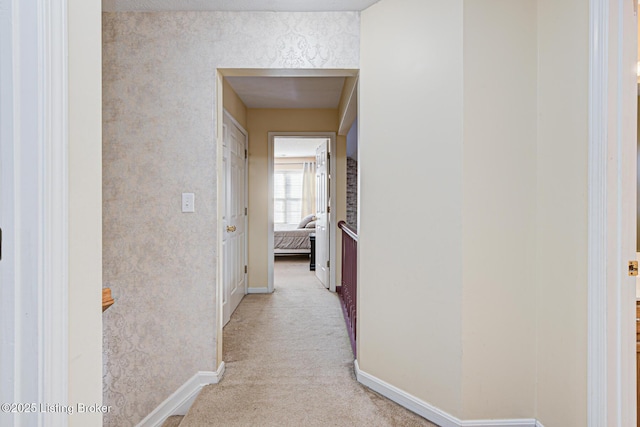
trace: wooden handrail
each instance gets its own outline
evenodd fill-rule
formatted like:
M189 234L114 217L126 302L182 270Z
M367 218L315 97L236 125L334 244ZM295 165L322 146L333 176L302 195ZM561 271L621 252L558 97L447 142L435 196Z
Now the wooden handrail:
M338 222L338 227L341 229L348 235L357 242L358 241L358 237L357 230L355 230L352 226L345 222L345 221L342 220Z
M102 293L102 310L103 312L107 309L112 305L114 304L114 300L112 297L110 288L103 288Z

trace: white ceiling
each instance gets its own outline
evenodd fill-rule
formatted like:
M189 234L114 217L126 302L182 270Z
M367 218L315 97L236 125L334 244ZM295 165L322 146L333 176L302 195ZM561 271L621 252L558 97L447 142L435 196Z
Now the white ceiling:
M339 103L345 79L344 77L226 77L229 83L248 108L337 108Z
M102 0L102 10L107 12L122 11L182 11L189 10L212 11L299 11L303 12L322 11L361 11L380 0Z
M288 137L284 138L276 138L274 145L274 157L315 157L317 147L321 142L326 140L326 138L319 137L313 138L293 138Z

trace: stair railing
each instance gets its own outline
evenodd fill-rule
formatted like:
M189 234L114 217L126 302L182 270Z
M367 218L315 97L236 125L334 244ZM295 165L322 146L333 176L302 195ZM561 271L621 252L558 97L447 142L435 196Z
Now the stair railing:
M342 231L342 275L341 284L335 289L339 295L344 316L352 348L354 357L357 357L356 350L356 332L357 310L357 246L358 238L357 231L344 221L339 221L338 226Z

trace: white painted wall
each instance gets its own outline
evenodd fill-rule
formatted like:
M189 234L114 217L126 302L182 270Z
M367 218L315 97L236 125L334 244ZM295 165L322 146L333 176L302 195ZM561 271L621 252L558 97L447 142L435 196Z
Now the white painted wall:
M538 0L538 99L539 105L537 162L538 174L536 199L538 220L536 253L537 311L536 339L537 345L537 414L543 425L587 425L587 245L588 79L588 56L589 12L584 2L577 0Z
M460 416L462 397L462 277L463 97L462 48L463 2L459 0L383 0L361 13L361 62L359 110L359 157L360 177L358 359L360 369L450 413Z
M102 323L101 304L102 270L102 123L101 1L97 0L68 0L69 48L69 255L69 403L102 404ZM102 414L75 414L69 418L69 426L102 426Z
M360 143L359 339L358 361L360 369L461 420L538 418L544 425L586 425L587 237L587 89L588 7L575 0L383 0L361 14Z
M536 0L469 0L464 2L464 149L463 159L463 344L462 415L464 419L519 418L534 414L535 376L535 274L536 168L536 99L537 57Z

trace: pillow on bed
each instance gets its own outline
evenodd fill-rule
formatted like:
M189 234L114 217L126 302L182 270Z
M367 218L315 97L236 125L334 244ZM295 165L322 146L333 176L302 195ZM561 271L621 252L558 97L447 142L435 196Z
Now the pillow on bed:
M314 220L310 222L303 228L316 228L316 221Z
M311 222L312 221L316 220L315 216L314 214L310 214L303 218L299 224L298 223L298 228L305 228L307 224Z

